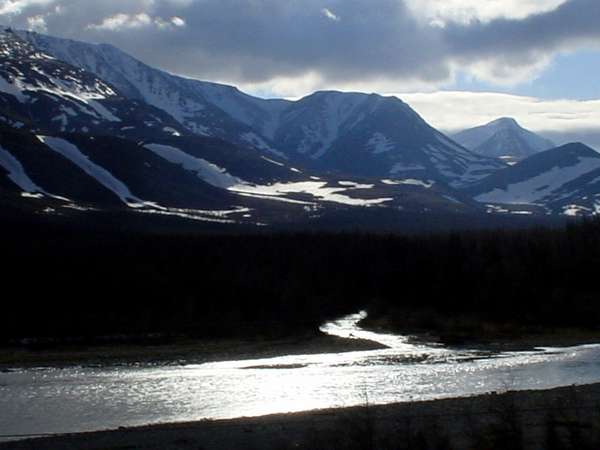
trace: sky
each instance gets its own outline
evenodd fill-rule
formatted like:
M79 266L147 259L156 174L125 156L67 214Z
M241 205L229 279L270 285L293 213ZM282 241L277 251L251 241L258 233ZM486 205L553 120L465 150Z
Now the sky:
M502 116L512 116L531 129L554 137L559 142L574 139L581 140L600 149L600 0L62 0L0 0L0 23L68 38L113 44L149 64L184 76L236 85L246 92L264 97L296 98L323 89L369 92L398 96L406 101L434 126L450 132L481 124Z

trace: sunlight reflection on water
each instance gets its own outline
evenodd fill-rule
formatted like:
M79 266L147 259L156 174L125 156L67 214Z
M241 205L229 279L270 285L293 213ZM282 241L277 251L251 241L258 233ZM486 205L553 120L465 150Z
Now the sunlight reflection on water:
M265 359L219 362L195 365L156 367L152 366L27 370L0 374L0 430L7 434L69 432L84 431L154 423L196 420L204 418L228 418L363 404L366 398L373 404L460 396L509 389L545 388L600 381L600 346L592 345L562 349L540 349L535 351L494 354L487 352L451 349L441 346L409 343L406 337L368 332L356 326L365 313L360 313L323 325L322 330L332 335L375 340L390 347L381 350L315 355L294 355Z

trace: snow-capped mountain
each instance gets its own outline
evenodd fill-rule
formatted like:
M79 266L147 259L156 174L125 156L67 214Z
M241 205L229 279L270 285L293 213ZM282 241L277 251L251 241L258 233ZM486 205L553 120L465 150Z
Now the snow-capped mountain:
M513 164L537 153L556 147L553 142L523 128L513 118L501 118L484 125L463 131L452 136L455 141L478 154L502 159Z
M143 101L166 112L188 130L197 134L217 137L239 144L249 145L270 156L300 164L312 170L364 176L393 177L414 177L448 182L456 186L475 181L505 166L500 161L478 155L465 149L431 127L407 105L396 98L354 93L319 92L296 101L259 99L245 94L233 87L178 77L148 66L112 46L91 44L52 37L29 32L19 32L21 36L37 48L59 59L92 72L112 85L129 98Z
M407 177L436 180L455 185L475 181L503 167L503 163L494 159L479 156L463 148L427 124L415 111L396 97L385 97L374 94L327 92L318 92L294 103L285 110L280 119L280 125L273 141L292 159L299 159L303 164L316 170L370 176Z
M41 210L118 210L133 214L151 214L214 222L258 224L330 221L332 214L347 219L364 213L394 221L397 215L429 213L481 215L491 203L521 203L538 204L555 213L568 214L597 212L596 192L600 192L599 156L589 149L543 152L510 169L504 161L472 152L428 125L416 112L398 98L370 94L321 91L295 101L253 98L233 87L178 77L150 67L113 47L66 40L31 33L6 30L0 33L0 170L0 206L7 198L39 203ZM481 144L504 140L502 132L516 133L533 147L533 139L512 120L500 120L490 127L496 131ZM523 195L526 186L535 186Z
M521 204L542 206L552 213L574 215L600 213L600 154L581 143L574 143L542 152L528 158L513 166L497 172L484 180L464 190L466 194L472 196L475 200L485 204L501 204L514 205Z
M59 60L39 50L10 30L0 31L0 120L17 128L22 127L55 132L77 132L122 135L130 135L137 130L143 130L144 135L162 135L181 134L186 132L176 121L162 111L139 101L127 99L112 86L92 73Z

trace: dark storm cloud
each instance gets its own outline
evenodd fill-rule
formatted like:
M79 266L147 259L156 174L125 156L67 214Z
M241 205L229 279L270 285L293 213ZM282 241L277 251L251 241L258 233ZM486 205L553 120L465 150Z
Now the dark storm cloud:
M452 63L467 65L479 62L500 62L502 67L524 67L535 63L539 57L567 47L590 42L600 43L600 28L596 23L600 15L600 0L570 0L553 11L517 20L500 19L484 23L448 24L444 29L415 17L402 0L122 0L118 1L58 0L51 2L12 1L21 5L21 11L4 17L16 26L28 27L27 18L43 14L48 33L87 40L109 42L152 64L178 73L210 79L215 78L241 82L262 82L281 76L298 76L312 71L332 82L375 79L415 79L434 82L448 79ZM185 20L185 26L170 26L173 16ZM107 28L107 19L121 13L121 19Z
M403 3L396 0L378 0L376 6L373 1L351 0L324 2L320 0L285 1L277 0L246 1L230 0L200 0L182 8L175 8L171 5L163 4L153 12L161 17L180 16L186 21L186 26L170 33L136 29L126 30L117 33L98 30L88 35L99 40L109 40L114 44L127 47L145 59L156 62L177 72L196 75L231 76L232 72L245 81L264 81L276 76L293 76L313 70L328 78L342 81L372 76L389 75L396 77L408 77L418 73L419 78L436 80L448 77L447 67L437 62L445 56L440 52L444 45L439 40L439 34L429 32L414 19ZM325 12L325 8L340 19L334 20ZM136 36L144 36L137 44L131 40Z
M444 40L448 46L447 50L450 57L468 62L497 57L505 61L511 61L515 64L530 62L531 58L543 53L550 53L568 47L591 43L600 44L600 28L597 23L600 18L600 0L570 0L552 11L541 14L533 15L521 20L498 19L487 23L473 22L466 26L451 24L444 31Z

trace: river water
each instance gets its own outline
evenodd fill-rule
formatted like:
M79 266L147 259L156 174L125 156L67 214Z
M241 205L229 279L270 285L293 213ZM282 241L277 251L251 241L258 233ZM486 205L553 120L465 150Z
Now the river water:
M527 352L495 353L450 349L442 346L409 344L406 337L368 332L356 326L365 313L360 313L323 325L322 330L332 335L369 339L383 343L390 348L381 350L301 356L287 356L267 359L219 362L196 365L104 367L100 368L30 369L0 373L0 435L80 432L146 424L261 415L323 408L385 403L464 396L493 391L536 389L600 382L600 344L566 348L545 348Z

